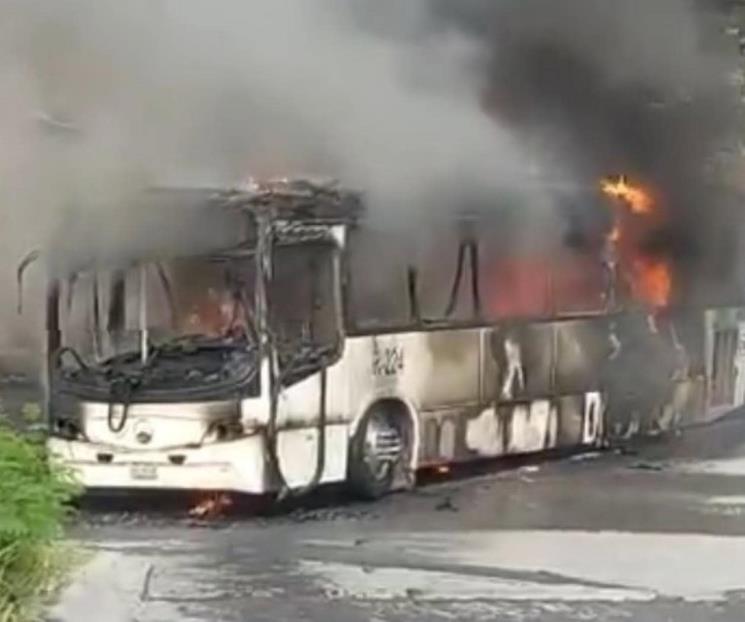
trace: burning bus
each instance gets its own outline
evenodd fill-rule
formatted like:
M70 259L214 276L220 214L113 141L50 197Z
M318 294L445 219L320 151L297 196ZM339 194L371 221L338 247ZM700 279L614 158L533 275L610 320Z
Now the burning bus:
M334 184L288 179L231 190L193 189L150 191L144 217L206 233L200 245L144 244L134 256L99 253L55 272L47 295L47 407L50 451L76 471L87 489L193 489L222 492L299 494L324 483L345 482L354 493L371 499L414 483L417 470L459 462L549 450L600 446L613 438L660 432L712 418L744 402L745 313L738 309L703 310L671 306L672 276L664 260L634 253L633 230L651 209L624 179L605 181L598 195L610 205L610 221L589 251L555 251L522 259L499 251L500 224L479 213L460 214L428 232L428 252L411 253L412 239L375 226L366 219L363 198Z

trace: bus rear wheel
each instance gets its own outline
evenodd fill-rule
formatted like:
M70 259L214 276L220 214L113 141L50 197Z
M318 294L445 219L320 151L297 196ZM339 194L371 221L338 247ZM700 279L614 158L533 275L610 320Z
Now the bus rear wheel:
M349 490L354 496L369 500L378 499L391 491L396 474L396 470L403 454L404 441L400 427L396 421L396 417L387 412L385 408L374 408L364 416L350 444L348 476L347 483Z

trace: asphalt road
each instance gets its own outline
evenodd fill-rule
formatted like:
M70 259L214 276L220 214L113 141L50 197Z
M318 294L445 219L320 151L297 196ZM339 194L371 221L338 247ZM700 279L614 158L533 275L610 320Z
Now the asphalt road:
M739 417L625 454L608 453L427 485L412 493L394 495L376 504L344 504L334 499L271 517L244 517L199 524L175 515L157 517L140 513L86 515L73 534L96 552L64 594L48 618L53 622L292 621L550 621L604 620L669 621L745 620L745 418Z

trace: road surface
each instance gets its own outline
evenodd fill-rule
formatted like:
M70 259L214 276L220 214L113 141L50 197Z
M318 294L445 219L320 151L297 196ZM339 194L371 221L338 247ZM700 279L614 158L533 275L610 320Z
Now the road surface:
M432 484L411 493L394 495L376 504L326 504L314 509L301 507L281 516L236 519L195 525L186 518L120 514L87 516L73 534L96 552L49 614L49 622L219 622L296 620L309 622L398 621L572 621L582 620L687 621L743 621L745 610L745 417L735 417L714 426L696 429L666 443L649 445L624 454L609 453Z

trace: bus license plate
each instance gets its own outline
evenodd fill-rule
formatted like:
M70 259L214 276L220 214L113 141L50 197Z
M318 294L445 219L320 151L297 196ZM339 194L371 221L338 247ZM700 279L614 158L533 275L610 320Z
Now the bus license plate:
M151 464L132 464L130 467L130 475L132 480L144 480L149 481L158 479L158 472L157 465Z

